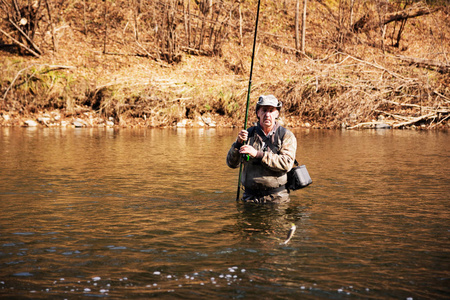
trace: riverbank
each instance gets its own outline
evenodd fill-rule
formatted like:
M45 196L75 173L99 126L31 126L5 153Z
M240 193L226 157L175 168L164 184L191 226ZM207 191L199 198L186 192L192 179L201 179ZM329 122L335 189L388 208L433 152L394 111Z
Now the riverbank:
M230 118L216 115L211 117L206 117L202 116L194 119L183 119L175 124L160 124L156 126L150 121L144 118L138 118L120 119L117 124L112 117L106 118L98 113L90 110L75 114L66 114L58 110L47 112L41 112L34 114L26 114L26 116L11 114L4 112L0 113L0 127L31 127L42 128L57 127L80 128L101 128L105 127L110 128L165 128L169 127L176 128L241 128L245 124L239 124ZM386 121L382 119L368 122L359 123L353 126L341 126L340 129L355 130L372 129L381 130L398 129L421 130L428 130L432 129L447 130L450 128L449 122L442 122L434 124L422 124L420 125L410 124L402 126L396 126L388 120ZM280 117L279 122L284 126L290 128L331 129L339 128L325 124L312 124L308 122L304 122L300 119L296 117L291 116L289 117ZM257 121L253 120L250 124Z
M3 100L0 107L0 126L57 126L90 127L106 126L131 127L243 127L248 84L245 71L238 75L229 69L229 57L234 57L232 52L222 57L184 56L178 65L169 65L144 58L107 55L93 51L96 63L88 66L85 61L75 61L82 53L72 56L61 53L51 53L38 59L25 58L12 55L5 56L2 64ZM448 74L428 69L425 75L417 74L415 66L397 65L394 72L395 56L378 57L384 60L384 66L359 59L349 54L335 53L326 63L308 58L299 59L279 53L269 47L262 46L257 54L263 58L256 62L250 102L249 122L255 121L253 109L259 94L274 94L283 102L282 119L287 127L326 128L347 128L352 129L388 127L395 128L445 129L450 127L448 106L450 89Z
M62 126L85 127L107 126L128 127L242 127L244 123L253 40L253 30L244 31L240 41L236 39L236 28L220 46L220 51L216 53L189 50L180 46L175 61L164 60L160 53L156 56L142 50L143 41L130 39L128 22L124 19L108 30L109 40L106 44L98 37L102 34L101 15L93 15L99 23L88 23L88 30L80 30L80 8L60 9L66 14L56 30L58 46L52 49L50 35L39 34L47 50L38 57L19 55L15 47L1 47L0 54L0 126ZM391 35L379 36L379 32L373 30L362 33L347 31L337 40L333 21L315 22L325 13L315 4L310 7L310 19L305 53L300 53L293 48L293 30L290 26L279 28L274 25L292 21L293 14L278 7L265 6L256 50L250 101L250 122L254 121L254 108L258 95L273 94L283 102L282 116L286 126L316 128L404 128L443 129L450 128L450 65L448 57L450 50L450 20L448 7L409 21L403 31L401 45L393 45L395 26L385 27L394 31ZM250 29L253 25L252 7L244 7L243 17ZM118 12L127 10L118 6L113 8ZM100 7L92 8L92 14L98 13ZM149 42L146 49L153 49L155 45Z

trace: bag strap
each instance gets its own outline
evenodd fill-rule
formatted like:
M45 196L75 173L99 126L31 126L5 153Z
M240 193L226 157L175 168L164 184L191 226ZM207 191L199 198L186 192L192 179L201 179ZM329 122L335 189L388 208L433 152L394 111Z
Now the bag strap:
M275 142L277 142L279 136L282 140L283 139L287 131L287 129L279 125L277 129L274 133L274 134L273 138ZM249 138L253 137L255 133L258 129L260 127L256 126L253 126L247 129ZM273 145L279 147L277 146L279 145L275 144Z
M284 127L280 125L279 125L277 129L274 133L274 141L278 142L278 137L280 137L282 141L287 131L288 130ZM258 127L257 126L253 126L249 128L248 129L248 138L249 138L253 137ZM297 160L295 158L294 163L297 166L299 166L299 164ZM274 145L277 146L278 148L278 145Z
M285 134L286 134L287 130L287 129L281 126L279 126L276 132L277 133L279 132L281 139L283 139ZM297 160L295 158L294 163L297 166L299 166L299 164ZM276 135L275 138L277 138Z

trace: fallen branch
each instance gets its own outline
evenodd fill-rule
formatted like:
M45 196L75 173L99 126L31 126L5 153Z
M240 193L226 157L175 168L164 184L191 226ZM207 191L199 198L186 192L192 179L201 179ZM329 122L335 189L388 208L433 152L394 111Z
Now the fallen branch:
M377 128L382 129L389 129L393 126L389 124L387 124L384 122L374 121L376 122L366 122L360 123L356 125L349 127L346 128L349 130L350 130L358 128L362 128L377 129Z
M450 115L447 116L441 120L437 123L429 127L432 128L442 123L450 117Z
M26 50L36 57L40 57L40 54L39 54L28 47L24 44L17 40L13 37L1 29L0 30L1 34L2 33L12 40L18 45Z
M185 52L192 55L198 55L196 56L202 55L207 56L211 56L212 53L209 51L197 49L192 48L183 46L181 46L180 49Z
M416 80L411 78L406 78L401 75L391 71L382 66L379 65L375 63L373 63L359 59L351 55L341 52L336 52L343 55L346 55L354 60L368 65L384 71L397 78L399 78L405 80ZM344 60L347 59L346 57Z
M15 82L19 76L20 74L21 73L26 70L32 67L33 66L29 66L29 67L23 69L18 72L13 80L7 89L4 94L3 99L4 101L6 98L7 94L12 87ZM1 32L1 28L0 30Z
M435 90L433 92L444 99L445 102L450 103L450 98L447 97L443 95Z
M146 50L148 49L144 49L146 48L142 46L136 38L135 40L136 44L146 53L147 57L149 57L156 60L157 59Z
M439 10L439 8L431 9L423 2L417 2L410 7L406 9L399 11L388 13L383 16L381 21L372 14L366 14L353 24L353 29L357 32L369 31L383 26L395 21L400 21L433 13Z
M379 110L374 110L375 112L384 114L385 115L398 119L405 120L410 120L410 118L408 117L406 117L394 114Z
M300 53L300 51L294 48L283 45L281 45L273 43L267 43L265 44L271 47L276 50L286 54L295 54Z
M384 102L398 106L406 107L410 107L428 110L432 110L436 112L437 113L449 113L450 111L448 108L444 107L440 108L436 108L427 106L422 106L417 104L403 103L399 103L394 101L388 100L383 100Z
M146 54L136 53L135 54L129 53L110 52L102 52L103 54L108 55L125 56L131 56L144 57L148 58L148 57L152 58L152 57Z
M21 28L10 19L7 20L17 29L17 30L30 44L39 55L42 55L42 51L39 48L30 38L25 32L23 32Z
M386 14L382 23L384 25L396 21L400 21L405 19L412 18L432 13L438 10L437 8L433 9L431 9L424 3L426 2L416 2L418 3L414 4L410 7L404 10L390 13Z
M424 59L409 57L398 55L397 57L402 60L410 63L419 65L420 66L431 67L435 67L445 72L449 72L450 70L450 65L444 63L439 61Z
M409 121L401 123L395 124L394 123L393 127L396 128L409 125L414 124L420 121L431 118L437 118L437 116L434 112L418 117L417 117Z

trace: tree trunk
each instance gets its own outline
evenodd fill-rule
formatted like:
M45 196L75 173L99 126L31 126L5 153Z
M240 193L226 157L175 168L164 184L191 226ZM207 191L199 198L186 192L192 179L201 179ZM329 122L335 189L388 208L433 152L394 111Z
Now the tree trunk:
M208 2L209 8L209 13L211 17L211 20L213 20L213 0L209 0L209 4Z
M353 24L353 20L354 10L354 0L351 0L350 7L350 28Z
M104 43L103 52L105 55L106 51L107 34L107 1L104 1L104 20L105 26Z
M139 41L139 31L138 22L139 10L140 2L139 0L133 4L135 5L135 6L133 10L134 17L135 29L135 37L136 41Z
M303 10L302 27L302 35L301 52L304 53L305 53L305 45L306 27L306 20L307 4L307 0L303 0Z
M52 38L53 46L56 53L58 51L57 42L55 35L55 31L52 19L50 7L48 3L48 0L45 0L46 7L48 14L50 24L52 32Z
M296 0L295 18L295 49L298 51L300 51L300 42L299 25L299 12L300 0Z
M190 48L191 44L191 21L190 4L190 0L188 0L187 6L188 18L188 45Z
M83 14L84 28L84 34L87 35L87 31L86 18L86 0L84 0L83 10Z
M242 11L242 7L241 9L242 4L242 0L238 0L239 2L239 32L240 42L241 48L243 45L243 28Z

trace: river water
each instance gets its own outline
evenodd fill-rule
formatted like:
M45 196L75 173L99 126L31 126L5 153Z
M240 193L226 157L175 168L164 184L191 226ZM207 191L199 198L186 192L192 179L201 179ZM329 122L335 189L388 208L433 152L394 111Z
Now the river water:
M450 295L450 136L448 132L388 131L340 131L294 130L298 140L297 160L307 165L314 184L291 194L291 203L283 206L243 206L235 202L238 171L227 167L225 161L226 154L238 131L230 129L108 129L0 128L0 297L11 299L72 299L95 297L140 299L152 297L194 299L216 298L275 299L448 299ZM281 245L292 223L298 227L288 245Z

